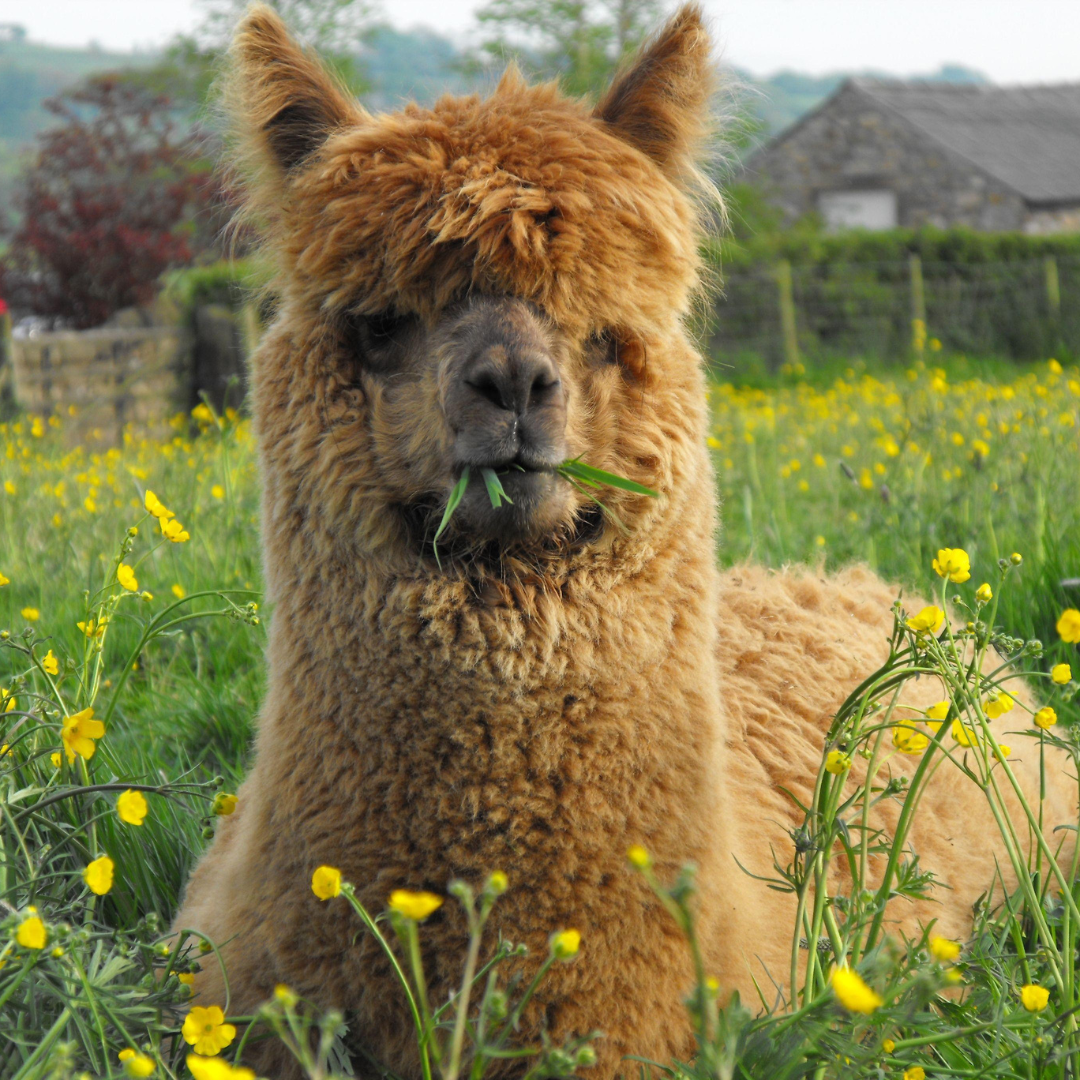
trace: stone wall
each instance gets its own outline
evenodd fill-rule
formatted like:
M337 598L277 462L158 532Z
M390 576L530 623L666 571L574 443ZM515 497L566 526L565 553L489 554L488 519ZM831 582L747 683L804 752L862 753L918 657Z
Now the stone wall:
M1066 232L1080 232L1080 205L1050 207L1036 206L1029 207L1023 223L1023 232L1032 235L1045 235Z
M818 197L826 191L891 190L897 197L897 225L912 228L929 225L945 228L960 225L991 231L1022 229L1027 211L1020 196L926 136L849 83L823 108L798 123L790 132L750 159L748 179L760 185L767 198L782 210L787 224L818 209Z
M18 408L40 415L65 414L74 406L74 428L81 439L108 444L119 444L126 424L152 429L188 404L191 338L183 328L154 326L134 328L105 327L93 330L44 332L12 341L12 367L14 398Z

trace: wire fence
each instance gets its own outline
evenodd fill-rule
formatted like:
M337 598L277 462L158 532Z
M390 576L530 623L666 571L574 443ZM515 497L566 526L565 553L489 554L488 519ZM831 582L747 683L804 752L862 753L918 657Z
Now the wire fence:
M737 366L741 358L755 357L773 367L823 356L868 356L902 361L938 349L978 356L1032 360L1080 354L1080 257L1048 256L1034 259L974 263L924 262L916 254L901 262L838 262L796 265L786 261L731 270L722 274L723 285L710 331L711 354L720 362Z

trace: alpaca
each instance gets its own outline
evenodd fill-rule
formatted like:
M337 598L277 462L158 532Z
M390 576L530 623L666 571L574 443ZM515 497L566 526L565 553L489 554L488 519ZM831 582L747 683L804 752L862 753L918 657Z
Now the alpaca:
M710 974L752 998L755 980L785 979L794 905L739 869L767 873L796 816L780 785L804 796L821 760L823 730L845 694L883 659L894 591L862 569L835 578L743 568L721 575L714 560L717 523L702 362L684 327L700 279L698 151L711 89L710 43L696 7L682 8L593 108L509 71L489 97L442 98L435 106L370 116L301 48L269 9L255 5L239 27L232 54L231 102L248 172L247 209L275 269L276 316L252 361L252 403L262 455L264 562L272 602L268 684L251 772L190 881L176 928L197 928L222 946L235 1013L253 1012L278 983L348 1014L354 1037L398 1076L418 1075L411 1027L387 964L343 902L320 903L308 885L320 864L337 866L372 912L398 887L443 892L454 877L478 886L495 869L507 872L511 888L495 907L491 931L528 947L526 965L540 963L550 932L576 927L584 945L575 963L555 965L523 1019L522 1040L601 1032L595 1078L619 1076L629 1053L665 1062L693 1048L682 1001L693 980L687 945L625 856L631 844L645 845L666 880L688 862L697 865L700 936ZM941 782L929 794L912 842L950 888L946 902L898 913L897 919L939 918L946 932L963 933L973 901L994 879L993 828L978 791ZM453 901L426 922L421 935L433 1001L442 1001L459 980L467 931ZM603 492L622 530L550 469L575 456L661 493ZM434 558L431 541L451 489L466 466L500 468L512 504L494 510L480 482L468 487ZM195 984L198 1005L223 1003L219 965L205 961ZM287 1077L293 1067L266 1041L251 1050L260 1072ZM1073 809L1063 786L1050 811L1068 821Z

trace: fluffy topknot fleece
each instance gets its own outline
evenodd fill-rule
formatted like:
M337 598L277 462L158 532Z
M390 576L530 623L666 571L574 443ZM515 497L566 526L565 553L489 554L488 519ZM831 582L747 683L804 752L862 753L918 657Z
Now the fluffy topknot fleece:
M280 981L316 1002L346 1011L353 1038L400 1077L418 1074L412 1030L387 964L343 902L319 903L308 886L319 864L338 866L371 911L382 911L393 888L444 890L453 877L479 885L494 869L507 872L511 890L496 904L492 932L529 947L528 970L546 954L549 933L572 926L582 933L581 956L553 969L523 1020L522 1040L604 1031L594 1078L637 1073L627 1054L664 1061L692 1050L683 1000L693 978L686 943L625 857L630 844L644 844L666 880L687 862L698 865L701 940L711 975L753 999L753 980L785 982L793 905L738 868L766 874L796 818L781 786L804 798L822 752L822 733L840 700L883 657L894 591L861 570L836 578L744 568L722 576L715 567L716 518L702 365L682 326L698 277L694 158L711 86L710 46L696 7L681 10L595 109L509 72L489 98L450 99L384 116L368 116L290 37L269 8L253 7L235 38L231 95L248 173L248 208L276 268L277 317L253 360L253 403L262 449L265 564L273 610L267 688L252 771L190 882L176 928L197 928L220 945L228 966L232 1013L252 1013ZM568 452L659 489L661 499L604 492L627 530L589 514L588 501L571 492L549 534L491 547L451 528L442 567L431 556L430 534L454 481L445 402L447 331L482 296L528 324L558 363L565 390ZM896 920L940 917L947 932L964 933L973 901L994 879L993 827L976 789L942 780L925 798L913 844L952 889L937 906L896 907ZM466 927L452 901L426 923L421 936L433 1001L443 1001L462 973ZM220 967L205 959L195 988L200 1005L225 1003ZM293 1075L268 1039L251 1049L261 1074ZM1050 824L1071 819L1073 805L1051 776ZM1034 791L1035 768L1016 766Z

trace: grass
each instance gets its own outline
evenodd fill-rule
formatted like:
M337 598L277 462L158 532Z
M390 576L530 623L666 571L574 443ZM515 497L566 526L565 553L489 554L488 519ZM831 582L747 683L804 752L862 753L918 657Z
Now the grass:
M957 763L946 725L918 728L925 762L951 760L989 794L1010 775L987 738L985 703L995 692L959 661L964 648L1001 648L1034 672L1079 659L1054 628L1062 609L1080 607L1080 371L1051 363L1025 368L947 360L939 366L873 373L856 364L828 379L788 372L750 386L713 385L711 442L724 506L720 561L819 562L830 569L857 559L947 608L932 561L939 548L963 547L971 556L972 580L948 588L979 612L979 628L967 639L920 637L899 621L889 662L842 709L822 753L822 770L798 845L778 859L776 887L793 889L805 902L792 962L812 956L794 1000L765 1013L736 1001L723 1006L703 970L687 1003L700 1040L696 1061L664 1066L695 1077L955 1076L1064 1077L1078 1072L1076 957L1080 890L1018 864L1021 890L1000 909L985 909L958 958L930 937L904 943L882 939L880 913L889 889L917 892L931 886L897 841L864 833L850 850L851 823L874 797L914 798L910 792L870 790L849 782L842 756L877 755L895 726L887 696L896 679L931 670L950 683L954 708L976 740L971 756ZM180 952L163 938L182 882L241 777L264 680L254 450L247 422L200 408L164 435L98 454L66 445L63 424L24 420L0 428L0 626L0 709L0 790L0 1078L138 1075L116 1055L130 1047L162 1076L188 1077L179 1030L187 998L182 976L204 954ZM506 1014L536 987L501 986L497 965L467 974L453 1003L426 1003L418 970L406 962L401 978L433 1078L478 1077L504 1051ZM341 1017L318 1016L284 991L264 1012L265 1023L304 1055L310 1076L341 1071ZM823 901L830 852L856 860L880 853L892 867L887 885ZM693 943L692 873L673 883L653 880L648 852L633 859ZM106 725L90 759L61 752L63 719L88 708ZM590 1062L588 1043L536 1049L532 1077L569 1075ZM1073 754L1078 711L1071 684L1049 691L1063 724L1054 736ZM469 912L477 942L501 888L491 886L480 896L451 891ZM844 1008L828 976L835 962L857 973L852 992L870 1011ZM116 798L127 789L143 791L149 813L138 827L119 819ZM106 853L114 865L113 886L98 896L85 883L85 866ZM419 926L400 914L389 920L408 957ZM1046 1008L1029 1012L1018 994L1025 985L1049 990ZM586 489L612 481L573 461L564 465ZM373 915L356 911L358 933L378 931ZM505 496L494 473L483 478L492 502ZM990 607L974 599L983 579L994 585ZM550 962L588 962L558 953L566 944L553 942ZM29 946L38 918L46 947ZM945 993L960 979L964 997Z

